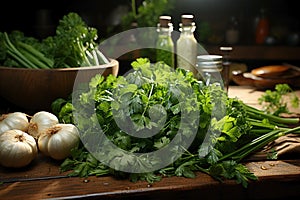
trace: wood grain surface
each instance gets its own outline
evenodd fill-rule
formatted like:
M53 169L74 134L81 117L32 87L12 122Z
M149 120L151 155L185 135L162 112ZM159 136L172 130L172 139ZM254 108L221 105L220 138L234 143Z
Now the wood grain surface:
M198 172L196 178L170 177L161 179L161 181L150 184L144 181L134 183L127 180L118 180L110 176L98 177L93 176L85 178L73 177L62 177L66 175L59 172L58 163L52 161L41 157L26 169L19 170L15 170L0 168L0 179L3 183L0 186L0 199L99 199L162 199L166 198L179 199L197 199L201 198L218 199L252 199L273 198L294 197L300 194L300 160L286 160L250 162L245 165L258 176L259 181L250 182L247 190L232 180L228 180L220 182L205 174Z

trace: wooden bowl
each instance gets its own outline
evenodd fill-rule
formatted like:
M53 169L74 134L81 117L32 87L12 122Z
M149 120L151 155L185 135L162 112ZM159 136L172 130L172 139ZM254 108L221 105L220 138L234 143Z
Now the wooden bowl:
M279 65L270 65L268 66L264 66L256 68L252 70L251 71L252 74L259 77L266 78L279 78L284 75L288 72L289 72L290 67L289 66Z
M286 77L282 76L281 78L264 78L257 76L256 76L250 72L233 71L233 81L237 84L243 86L252 86L259 90L274 89L274 88L276 85L277 84L288 84L293 88L299 88L300 86L300 75L298 76L284 78Z
M101 74L106 77L110 74L117 76L119 69L119 62L111 58L111 62L107 64L96 66L87 67L69 68L47 69L32 69L22 68L4 67L0 67L0 96L12 104L23 109L35 111L36 110L50 110L53 101L58 98L67 98L72 92L75 79L77 82L88 83L92 77L93 77L97 74ZM76 74L80 71L80 79L79 81Z

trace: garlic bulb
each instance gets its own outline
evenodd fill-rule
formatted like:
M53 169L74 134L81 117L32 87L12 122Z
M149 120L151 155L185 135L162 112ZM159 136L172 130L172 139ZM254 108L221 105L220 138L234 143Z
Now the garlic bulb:
M28 134L20 130L13 129L15 130L9 130L5 132L0 135L0 164L6 167L12 167L16 168L23 167L29 164L37 156L38 152L37 144L34 138Z
M59 122L58 118L53 114L49 112L45 111L39 111L33 115L29 122L28 131L28 133L32 136L37 139L41 133L42 132L47 129L51 127Z
M64 159L70 155L71 149L77 146L80 140L78 130L76 126L72 124L57 124L41 133L40 137L38 139L38 146L40 151L46 155L47 155L57 160L59 160Z
M26 114L21 112L12 112L14 113L2 114L0 117L0 134L5 132L6 131L14 129L20 130L25 132L28 128L29 122Z

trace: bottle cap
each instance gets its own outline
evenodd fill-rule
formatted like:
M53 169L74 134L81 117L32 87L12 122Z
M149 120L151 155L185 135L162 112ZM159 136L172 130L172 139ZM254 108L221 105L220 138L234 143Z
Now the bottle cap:
M160 16L159 18L159 22L161 27L168 27L171 22L171 16Z
M191 14L184 14L182 15L181 16L181 21L183 26L189 26L193 24L193 22L194 16Z

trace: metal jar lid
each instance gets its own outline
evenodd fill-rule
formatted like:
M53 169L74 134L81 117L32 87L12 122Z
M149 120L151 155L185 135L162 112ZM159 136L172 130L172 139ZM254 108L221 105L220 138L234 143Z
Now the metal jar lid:
M198 70L213 71L221 71L223 67L222 64L222 58L224 58L220 55L198 55L197 58L197 62L196 66Z

